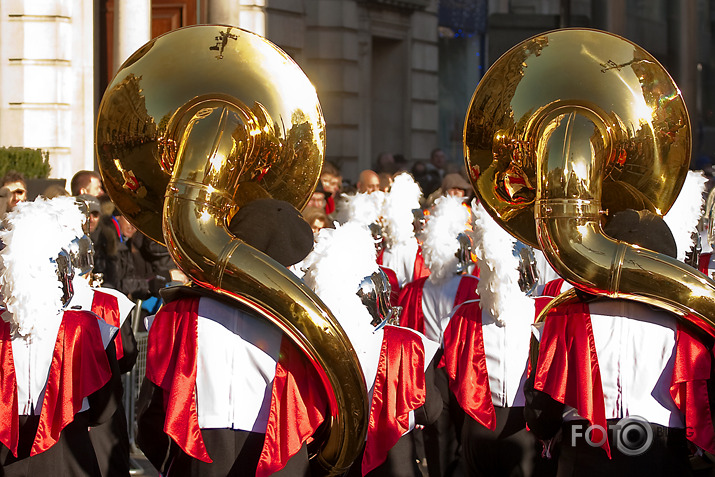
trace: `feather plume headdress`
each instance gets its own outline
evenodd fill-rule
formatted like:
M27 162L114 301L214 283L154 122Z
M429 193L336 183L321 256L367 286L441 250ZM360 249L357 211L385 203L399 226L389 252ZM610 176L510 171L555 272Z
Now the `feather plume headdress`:
M519 259L512 253L517 240L503 229L488 213L480 203L472 201L472 211L474 218L475 249L480 276L477 288L481 301L481 310L488 310L499 325L505 325L505 318L511 313L522 313L525 308L531 305L532 301L521 290L518 283L519 276L518 271Z
M336 209L335 216L338 223L343 224L350 222L355 222L366 226L379 221L383 203L385 198L385 193L381 191L377 191L370 193L359 193L341 196L336 205Z
M62 307L62 286L57 277L54 261L62 249L68 250L73 239L84 235L83 226L85 218L73 197L57 197L49 200L39 197L35 201L19 203L13 210L6 215L4 222L6 228L0 231L0 240L5 246L0 252L0 294L9 313L5 313L2 317L9 319L15 331L22 336L42 331L47 320L60 319Z
M414 215L413 210L420 208L420 200L422 193L419 185L409 173L402 173L395 177L389 191L385 195L381 213L386 241L388 246L409 241L415 236L414 225Z
M428 280L434 283L440 283L456 273L458 265L458 258L456 254L459 248L458 235L467 230L470 217L470 211L464 204L461 198L448 196L444 196L437 199L430 213L424 229L424 237L422 248L426 267L431 271Z
M305 275L303 277L305 284L314 291L333 313L355 347L362 363L368 351L368 344L374 341L374 328L371 324L372 317L361 301L357 293L362 280L378 270L374 243L369 229L359 223L349 222L332 229L324 228L318 233L313 251L304 260Z
M663 218L670 229L676 242L678 260L684 260L686 255L696 243L692 234L698 232L698 225L705 208L707 179L702 171L689 170L682 188L672 207Z

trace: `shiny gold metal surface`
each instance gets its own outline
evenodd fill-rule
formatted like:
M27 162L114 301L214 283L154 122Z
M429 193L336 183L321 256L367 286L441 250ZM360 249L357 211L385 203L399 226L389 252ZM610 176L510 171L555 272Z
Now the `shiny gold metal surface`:
M472 185L488 212L509 232L523 242L539 247L555 270L577 288L595 294L650 303L684 316L715 337L715 283L694 269L675 259L608 238L602 231L602 216L626 209L648 209L663 215L670 209L685 180L690 159L691 145L690 122L682 95L664 68L644 49L614 34L588 29L564 29L537 35L515 46L494 63L476 88L466 117L464 133L465 160Z
M231 235L226 225L238 208L257 198L268 197L285 200L301 210L317 185L324 155L324 121L314 86L289 56L262 37L229 25L200 25L175 30L148 42L124 63L106 91L100 106L96 132L96 150L105 188L118 209L143 233L167 246L178 266L197 284L234 298L276 324L301 348L319 372L330 399L329 431L314 457L326 475L340 475L348 469L364 445L369 410L366 385L356 353L334 316L314 293L276 261Z

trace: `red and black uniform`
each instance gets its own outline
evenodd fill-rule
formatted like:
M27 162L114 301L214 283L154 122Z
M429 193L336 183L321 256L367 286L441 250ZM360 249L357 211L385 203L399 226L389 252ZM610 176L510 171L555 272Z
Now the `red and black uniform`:
M29 339L13 335L8 322L0 321L0 352L3 370L0 374L0 391L1 397L0 420L3 424L0 434L0 474L8 476L70 475L85 476L102 476L89 435L89 427L108 421L121 399L121 382L112 340L117 329L107 325L94 314L87 311L66 310L57 320L50 321L42 331L34 332ZM0 315L10 312L3 310Z
M131 317L135 304L122 293L117 290L105 288L90 288L87 283L81 278L75 281L74 294L69 305L72 309L90 310L108 324L119 329L114 341L120 374L129 373L135 365L138 354L138 349L132 326ZM101 470L104 477L126 477L130 472L130 443L126 413L123 403L120 401L115 412L110 420L91 429L90 435Z
M137 444L154 466L167 476L288 475L309 475L306 442L325 419L327 408L327 398L316 371L294 344L274 326L237 305L209 292L181 287L176 297L170 297L149 324L146 376L139 400Z
M565 304L551 310L537 332L540 342L538 360L531 372L526 413L530 428L543 440L549 440L561 429L563 434L558 449L558 475L686 475L690 474L688 442L711 453L715 450L715 438L709 405L708 384L710 377L712 353L695 331L668 312L637 302L622 300L599 299L594 301ZM635 419L644 440L624 439L619 429ZM598 429L590 444L582 435L589 426ZM608 430L604 436L599 429Z
M446 370L449 380L449 387L465 414L461 435L462 461L467 475L531 475L538 466L538 443L527 431L523 414L525 402L524 387L527 371L531 326L535 318L549 299L531 299L520 295L518 306L509 309L508 316L500 316L498 320L487 310L483 310L479 299L464 302L455 309L444 332L444 355L440 364Z
M417 457L412 432L416 424L425 425L435 422L442 408L442 401L434 382L434 358L438 345L415 331L398 326L386 325L366 340L355 343L371 397L369 422L364 451L348 472L348 477L420 477L421 472L416 463Z

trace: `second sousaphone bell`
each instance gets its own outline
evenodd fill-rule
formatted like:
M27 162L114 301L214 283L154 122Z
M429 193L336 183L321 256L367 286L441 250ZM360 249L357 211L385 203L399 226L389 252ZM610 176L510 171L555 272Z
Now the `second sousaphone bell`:
M565 29L539 34L513 47L493 64L475 90L465 121L464 138L466 164L473 187L494 219L519 240L540 248L553 268L576 287L593 294L650 303L683 316L715 337L715 283L696 270L672 258L608 238L602 231L602 216L628 208L666 214L683 186L690 161L691 143L690 123L683 97L665 69L648 52L619 36L597 30Z

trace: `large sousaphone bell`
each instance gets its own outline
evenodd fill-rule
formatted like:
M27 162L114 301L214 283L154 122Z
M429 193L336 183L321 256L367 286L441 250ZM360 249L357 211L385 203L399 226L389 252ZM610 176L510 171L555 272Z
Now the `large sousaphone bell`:
M202 25L174 30L145 44L123 64L103 96L98 115L96 145L99 166L108 195L131 223L151 238L166 245L177 265L198 285L228 296L273 322L299 346L316 368L326 388L330 404L327 437L320 439L315 459L326 475L340 475L348 469L364 444L367 427L368 403L366 387L357 356L341 326L319 298L282 265L228 233L227 223L239 208L254 199L268 197L288 201L301 210L317 185L324 155L324 121L314 86L290 57L264 38L232 26Z
M513 47L493 64L475 90L466 118L464 133L465 158L470 180L483 205L500 225L521 241L540 248L553 268L577 288L593 294L648 303L678 314L707 333L715 337L715 282L678 260L607 237L602 230L602 217L624 209L649 210L664 215L672 206L686 178L691 152L691 129L685 103L675 83L653 56L629 41L610 33L585 29L564 29L537 35ZM555 300L555 304L572 298L572 291Z

